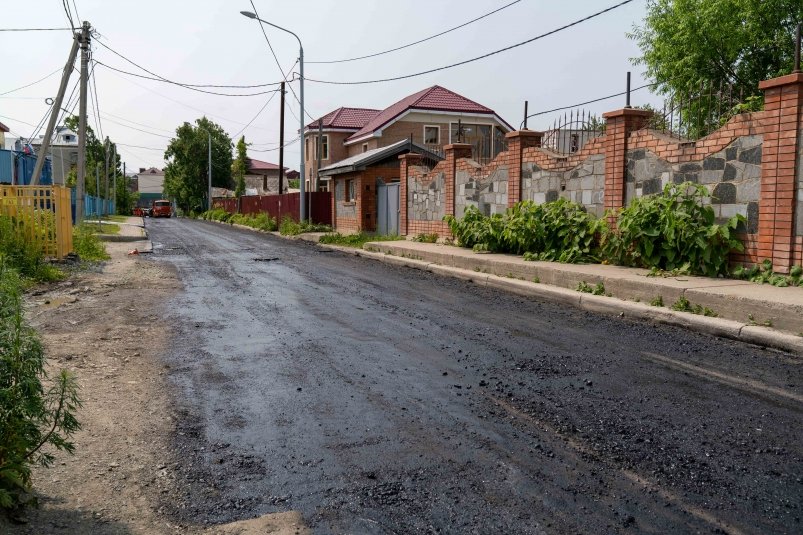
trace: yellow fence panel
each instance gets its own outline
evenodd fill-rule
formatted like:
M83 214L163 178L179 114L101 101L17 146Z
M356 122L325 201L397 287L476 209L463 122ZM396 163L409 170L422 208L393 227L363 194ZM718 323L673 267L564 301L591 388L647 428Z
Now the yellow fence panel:
M39 246L47 257L63 258L73 250L70 189L62 186L0 186L0 215L10 217L19 232L22 232L26 240Z

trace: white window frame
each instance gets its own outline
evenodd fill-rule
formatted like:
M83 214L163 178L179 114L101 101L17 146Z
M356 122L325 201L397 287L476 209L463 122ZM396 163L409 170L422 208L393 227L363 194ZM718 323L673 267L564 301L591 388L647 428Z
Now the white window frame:
M323 134L321 140L320 144L322 153L321 158L322 161L329 161L329 134Z
M356 202L356 189L355 185L356 179L346 179L345 183L344 202L349 203Z
M422 139L424 145L441 145L441 130L440 125L428 125L424 124L423 127L423 135ZM437 141L434 143L427 143L427 139L426 134L427 128L435 128L437 131Z

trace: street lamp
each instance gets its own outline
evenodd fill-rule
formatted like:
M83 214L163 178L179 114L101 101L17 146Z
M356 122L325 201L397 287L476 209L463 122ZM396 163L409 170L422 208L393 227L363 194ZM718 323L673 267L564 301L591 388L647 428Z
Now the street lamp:
M305 112L304 105L304 70L303 47L299 37L293 32L287 29L264 20L260 18L254 13L246 11L240 11L242 15L286 32L294 36L299 44L300 87L300 113L299 117L300 127L300 178L299 182L300 192L300 222L306 220L305 201L305 167L304 150L305 146L304 119Z

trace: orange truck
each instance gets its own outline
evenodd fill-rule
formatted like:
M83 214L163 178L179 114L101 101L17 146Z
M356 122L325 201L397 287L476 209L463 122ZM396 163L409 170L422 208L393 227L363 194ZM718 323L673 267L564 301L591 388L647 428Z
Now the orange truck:
M155 200L152 204L150 215L152 218L161 217L165 217L170 218L172 215L172 206L170 200Z

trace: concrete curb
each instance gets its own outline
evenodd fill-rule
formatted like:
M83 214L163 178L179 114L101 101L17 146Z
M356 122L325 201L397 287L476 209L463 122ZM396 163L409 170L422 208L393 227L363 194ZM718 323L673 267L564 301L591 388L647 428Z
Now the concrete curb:
M102 241L111 242L131 242L147 240L147 234L140 236L119 235L113 234L97 234L98 238Z
M284 236L277 232L266 232L236 224L230 226L274 235L281 238L310 241L319 247L378 261L401 267L408 267L446 276L528 297L534 297L572 306L591 312L676 326L707 334L803 355L803 337L793 334L734 320L702 316L620 299L615 297L597 296L547 284L537 283L444 265L422 259L414 254L406 256L319 243L303 235Z

